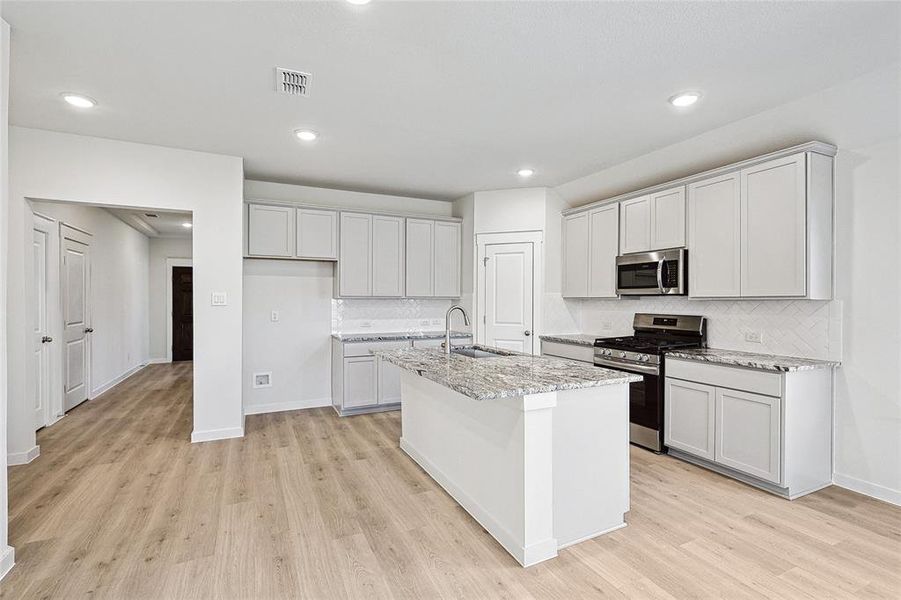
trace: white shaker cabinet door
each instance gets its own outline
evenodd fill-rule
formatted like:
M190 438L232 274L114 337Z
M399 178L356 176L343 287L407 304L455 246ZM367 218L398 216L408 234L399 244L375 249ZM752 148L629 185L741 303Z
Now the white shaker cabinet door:
M353 408L377 404L377 373L376 358L372 356L365 356L361 357L344 358L343 409Z
M716 462L748 474L777 484L781 483L781 431L780 398L716 387Z
M805 158L804 153L767 162L741 171L741 281L742 295L751 297L804 296L806 292L806 186Z
M588 297L616 297L616 260L619 244L619 204L614 204L595 209L589 212L589 268Z
M666 378L665 395L664 441L667 446L710 460L715 459L715 411L717 388L707 385L670 378Z
M395 404L401 402L401 369L398 367L381 359L377 359L378 377L378 404Z
M436 221L434 225L434 295L438 297L450 297L455 298L460 296L461 260L461 224L457 222Z
M372 215L372 296L399 297L404 295L404 218L378 215Z
M648 251L651 247L650 202L650 196L642 196L620 202L620 254Z
M341 224L338 267L339 275L339 296L370 296L372 291L371 270L371 248L372 216L367 214L353 213L341 213L340 218Z
M655 193L650 196L649 205L651 232L650 249L654 250L681 247L685 246L685 186L679 187Z
M406 223L406 295L413 297L426 297L434 295L434 231L435 221L429 220L407 218Z
M248 204L248 255L253 256L284 257L294 257L295 209L291 207Z
M300 258L319 259L337 259L338 249L338 215L335 211L312 209L298 208L296 212L296 256Z
M693 297L737 297L741 295L741 277L740 190L738 173L733 173L690 184L688 191L688 226L689 295Z
M563 217L563 270L562 293L563 297L584 297L588 296L589 276L589 212L583 212Z

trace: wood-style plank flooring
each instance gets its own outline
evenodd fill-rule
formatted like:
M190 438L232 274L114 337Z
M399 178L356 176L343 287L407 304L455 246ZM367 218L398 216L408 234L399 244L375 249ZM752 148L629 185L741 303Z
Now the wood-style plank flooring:
M791 503L668 457L632 449L632 508L626 528L564 550L558 558L524 570L398 448L399 413L339 418L328 408L247 417L245 438L191 445L191 364L151 365L106 394L71 411L62 421L38 435L42 455L29 465L9 468L10 542L16 549L17 565L0 584L3 598L227 599L232 598L513 598L731 598L901 598L901 509L834 487Z

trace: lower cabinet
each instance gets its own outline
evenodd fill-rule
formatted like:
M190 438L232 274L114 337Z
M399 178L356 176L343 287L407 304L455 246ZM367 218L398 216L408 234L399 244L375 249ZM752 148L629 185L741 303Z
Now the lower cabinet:
M830 485L832 474L832 373L830 369L778 372L708 364L688 360L666 359L664 439L671 455L687 460L790 499L798 497Z
M343 359L343 397L342 408L346 409L372 405L377 403L378 383L376 365L376 358L372 356L364 357L349 357Z
M664 430L665 444L670 447L680 449L709 460L715 460L715 411L717 390L713 386L667 378L666 383L666 391Z

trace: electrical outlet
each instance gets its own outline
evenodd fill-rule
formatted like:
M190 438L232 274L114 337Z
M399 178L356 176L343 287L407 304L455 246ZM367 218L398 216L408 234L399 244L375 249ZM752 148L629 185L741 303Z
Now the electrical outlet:
M359 326L362 328L371 328L372 326L372 322L370 321L362 321Z
M271 380L272 376L271 372L264 372L260 373L253 373L253 388L259 388L272 387L272 382Z
M212 292L211 297L211 306L223 306L227 305L227 294L224 292Z
M280 317L279 312L280 311L272 310L270 316L270 320L273 322L278 322Z
M424 319L419 321L420 326L428 326L430 323L428 319Z
M763 343L763 336L762 332L756 331L746 331L745 336L745 341L753 343Z
M432 319L431 324L434 325L443 325L443 321L440 319Z

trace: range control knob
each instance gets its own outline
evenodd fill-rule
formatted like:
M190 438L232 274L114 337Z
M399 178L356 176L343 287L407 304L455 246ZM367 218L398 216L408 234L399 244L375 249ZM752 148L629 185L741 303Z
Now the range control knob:
M644 362L648 362L649 360L649 356L646 354L644 354L640 356L640 360Z
M604 351L604 355L606 356L610 356L612 355L612 351L609 349L605 349Z
M620 352L620 358L626 358L627 355L626 352Z

